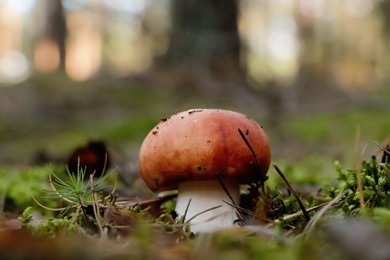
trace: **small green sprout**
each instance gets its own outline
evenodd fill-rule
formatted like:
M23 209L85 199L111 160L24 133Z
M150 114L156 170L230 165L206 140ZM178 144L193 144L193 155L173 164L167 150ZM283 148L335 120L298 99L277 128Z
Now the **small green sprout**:
M67 168L68 179L64 179L50 171L49 174L49 182L52 190L46 189L45 191L49 194L49 198L59 199L66 202L67 206L63 208L47 208L40 203L34 198L35 201L41 206L47 209L55 211L62 211L62 215L65 215L70 209L75 208L83 210L89 206L97 203L96 194L102 194L107 187L102 185L111 175L113 171L107 172L96 179L91 175L88 181L85 180L86 168L82 168L78 163L77 173L72 172Z

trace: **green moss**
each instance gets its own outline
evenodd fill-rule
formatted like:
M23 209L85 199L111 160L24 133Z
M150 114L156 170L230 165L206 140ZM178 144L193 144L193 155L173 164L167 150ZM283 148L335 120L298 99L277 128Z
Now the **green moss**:
M361 175L363 195L365 203L365 207L370 208L390 208L390 163L379 163L374 155L369 161L363 161L361 164ZM332 198L343 192L347 195L338 205L337 208L341 210L348 215L359 215L361 212L359 197L359 191L357 187L357 182L356 169L343 168L339 162L335 162L335 167L338 174L338 185L329 188L327 191Z
M27 207L34 205L36 205L32 198L32 195L38 199L45 197L44 189L48 188L47 176L49 167L44 167L9 168L9 167L0 169L0 194L4 197L5 201L4 209L7 211L13 211L20 212Z

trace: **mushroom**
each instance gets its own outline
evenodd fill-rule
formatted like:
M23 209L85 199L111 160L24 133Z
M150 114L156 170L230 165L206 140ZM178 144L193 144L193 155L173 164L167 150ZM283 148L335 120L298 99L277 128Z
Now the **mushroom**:
M151 191L156 192L178 189L178 195L176 205L176 212L190 222L192 232L212 232L221 228L233 226L237 218L236 209L227 202L238 205L240 196L240 184L246 184L258 181L265 177L270 163L270 148L267 136L260 125L253 120L242 114L232 111L217 109L191 109L171 116L163 120L148 133L141 146L139 159L141 176ZM240 129L252 148L257 157L256 159L237 129Z

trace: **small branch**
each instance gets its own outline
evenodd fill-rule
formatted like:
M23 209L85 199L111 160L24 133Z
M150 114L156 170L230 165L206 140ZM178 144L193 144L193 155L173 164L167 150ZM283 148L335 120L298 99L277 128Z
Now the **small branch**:
M293 195L297 201L299 205L306 220L306 221L310 221L310 217L303 204L299 197L286 178L280 169L274 164L275 165L273 165L275 169L284 181L286 184L289 190Z

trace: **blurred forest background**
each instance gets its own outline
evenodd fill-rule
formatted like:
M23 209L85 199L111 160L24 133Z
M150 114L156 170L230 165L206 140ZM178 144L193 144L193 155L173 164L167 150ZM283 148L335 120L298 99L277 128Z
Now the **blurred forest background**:
M335 159L347 159L353 156L354 137L357 125L361 125L363 142L368 145L371 151L376 149L374 141L382 142L390 132L390 0L241 0L232 1L216 0L157 0L0 0L0 163L26 163L59 160L75 147L94 139L101 139L107 142L118 163L131 164L126 166L136 168L138 148L144 136L160 119L180 110L196 107L216 107L236 110L249 115L264 126L272 141L273 153L276 160L298 160L328 155L327 162L331 165Z

